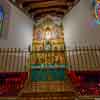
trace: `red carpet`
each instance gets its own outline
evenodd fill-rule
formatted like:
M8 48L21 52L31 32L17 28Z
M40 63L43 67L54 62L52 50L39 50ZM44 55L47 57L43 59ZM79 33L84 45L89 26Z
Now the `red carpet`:
M0 96L3 97L8 97L8 96L12 97L13 96L17 96L19 92L24 86L25 80L27 79L28 73L26 72L0 72Z
M90 96L90 95L94 96L92 95L96 96L100 95L100 71L71 71L67 74L69 74L69 78L70 77L75 88L78 93L83 96L85 95L86 97L87 95Z

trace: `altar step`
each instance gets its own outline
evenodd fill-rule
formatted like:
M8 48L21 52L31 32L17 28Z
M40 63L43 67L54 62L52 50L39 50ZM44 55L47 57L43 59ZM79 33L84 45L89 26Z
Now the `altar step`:
M35 92L61 92L70 91L74 91L74 90L70 82L66 81L49 81L45 82L32 82L32 91Z
M33 92L24 93L20 96L18 100L75 100L75 96L74 92L70 91L66 91L68 92L41 92L31 93Z
M75 100L76 94L70 83L66 81L67 82L61 81L49 82L49 81L47 82L32 82L31 87L26 87L26 90L24 87L24 90L20 93L18 99L16 100Z

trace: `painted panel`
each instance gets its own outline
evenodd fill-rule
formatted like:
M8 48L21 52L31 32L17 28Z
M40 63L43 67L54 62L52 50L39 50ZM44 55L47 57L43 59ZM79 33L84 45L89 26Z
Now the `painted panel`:
M34 54L32 56L32 60L33 62L31 63L36 64L58 64L58 65L62 64L66 64L65 60L65 56L64 52L60 51L55 52L57 51L54 52L52 51L49 52L43 51L41 52L34 52Z
M35 82L49 81L64 81L66 77L65 74L64 69L58 69L60 70L54 69L33 69L32 72L32 81Z

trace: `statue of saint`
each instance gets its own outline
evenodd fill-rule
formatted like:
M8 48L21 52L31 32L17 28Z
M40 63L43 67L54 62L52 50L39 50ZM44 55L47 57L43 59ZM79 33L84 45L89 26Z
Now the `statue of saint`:
M46 39L45 50L51 50L51 45L48 39L47 41Z

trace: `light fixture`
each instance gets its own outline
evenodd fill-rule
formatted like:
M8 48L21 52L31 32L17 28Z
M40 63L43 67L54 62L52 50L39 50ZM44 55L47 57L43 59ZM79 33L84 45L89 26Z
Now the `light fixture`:
M17 0L12 0L13 3L17 2L15 1Z

